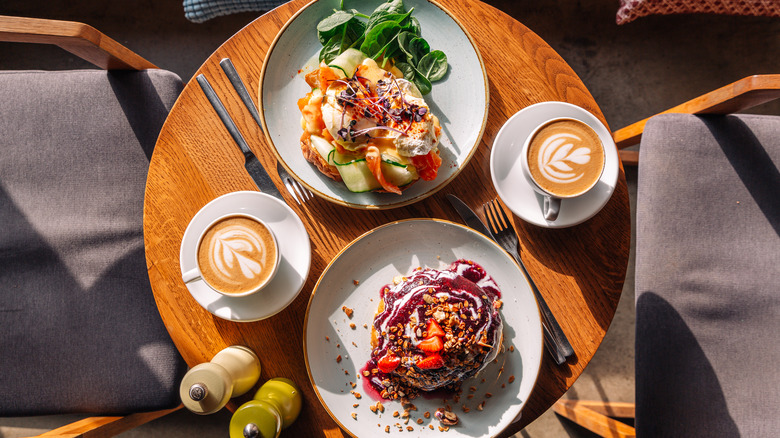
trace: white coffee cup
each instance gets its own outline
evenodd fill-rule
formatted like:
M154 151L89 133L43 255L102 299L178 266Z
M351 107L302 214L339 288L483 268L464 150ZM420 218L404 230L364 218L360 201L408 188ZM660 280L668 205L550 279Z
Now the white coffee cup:
M604 146L595 128L582 120L566 117L548 119L536 127L524 142L521 157L521 167L524 175L533 189L544 197L543 212L546 221L555 221L560 211L562 199L569 199L583 196L596 186L605 168L606 157Z
M229 297L239 297L251 295L260 291L273 280L278 268L281 256L276 237L271 229L258 217L245 213L229 213L219 217L211 222L199 232L198 242L196 246L196 267L182 274L182 278L185 283L201 280L216 292Z

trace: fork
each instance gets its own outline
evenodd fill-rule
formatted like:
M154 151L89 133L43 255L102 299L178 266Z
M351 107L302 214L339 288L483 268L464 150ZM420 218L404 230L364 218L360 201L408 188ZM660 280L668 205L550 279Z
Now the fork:
M558 366L565 362L567 357L571 356L574 352L571 345L538 289L522 260L518 251L518 237L512 225L500 204L495 199L483 204L483 211L498 243L514 257L528 279L541 311L547 348L552 352Z
M291 195L298 205L301 205L314 197L312 193L291 176L283 166L277 160L277 172L284 184L289 194Z

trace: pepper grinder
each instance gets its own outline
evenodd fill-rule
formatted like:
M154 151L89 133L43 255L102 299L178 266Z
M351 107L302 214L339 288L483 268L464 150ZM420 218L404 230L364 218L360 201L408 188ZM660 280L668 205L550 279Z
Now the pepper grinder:
M185 374L180 386L180 395L183 405L191 411L197 414L207 415L218 411L224 407L230 398L242 395L249 391L259 380L261 367L257 355L247 347L241 346L230 346L217 353L210 362L196 365Z
M282 430L288 427L297 419L302 407L302 397L299 389L292 380L284 378L272 378L263 384L252 399L240 406L233 415L229 427L229 438L278 438Z

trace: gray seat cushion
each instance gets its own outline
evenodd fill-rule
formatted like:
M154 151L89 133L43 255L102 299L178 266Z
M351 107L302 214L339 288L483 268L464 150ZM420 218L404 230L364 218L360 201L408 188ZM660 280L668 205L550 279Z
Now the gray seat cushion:
M104 414L154 410L178 405L178 384L186 369L161 320L149 284L143 248L143 200L149 159L164 120L183 86L179 77L167 71L117 72L82 70L59 72L0 72L0 283L0 415L9 416L74 412Z
M780 404L780 349L777 344L780 327L780 117L735 115L721 116L669 115L656 116L647 124L641 144L637 207L636 310L636 425L639 436L724 437L760 437L777 435L780 425L777 409Z

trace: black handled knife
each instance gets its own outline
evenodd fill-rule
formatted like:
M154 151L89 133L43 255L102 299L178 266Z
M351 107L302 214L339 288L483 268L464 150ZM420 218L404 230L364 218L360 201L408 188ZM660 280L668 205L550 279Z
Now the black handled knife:
M245 157L245 167L260 191L286 202L266 171L262 166L257 158L252 152L243 136L228 113L225 107L204 75L200 74L196 78L204 93L232 137Z
M453 206L460 216L466 223L469 227L483 234L489 238L495 241L495 238L493 234L484 224L476 214L463 201L453 194L447 194L446 196L451 205Z

